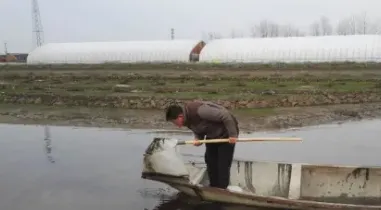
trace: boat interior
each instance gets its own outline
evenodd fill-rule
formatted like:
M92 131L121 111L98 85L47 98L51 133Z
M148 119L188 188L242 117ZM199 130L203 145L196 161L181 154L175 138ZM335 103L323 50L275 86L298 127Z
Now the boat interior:
M327 205L336 204L344 205L371 206L381 210L381 167L365 166L322 165L299 163L287 163L277 162L234 159L231 166L230 181L230 185L227 191L210 188L207 173L204 157L190 154L186 154L180 153L176 148L177 140L164 140L158 137L149 145L144 156L144 164L142 177L166 183L175 188L191 196L200 196L212 200L234 199L231 197L236 197L236 203L247 202L254 202L250 197L262 200L257 202L268 203L270 199L271 201L285 203L284 200L301 203L305 202L316 205L316 201Z
M367 167L324 165L301 164L297 163L292 164L288 163L236 160L234 160L231 167L231 177L229 191L238 193L265 196L271 196L280 197L288 199L315 201L346 204L371 205L381 205L381 167ZM189 179L191 183L205 186L209 185L206 167L202 157L190 156L184 156L184 160L189 172Z

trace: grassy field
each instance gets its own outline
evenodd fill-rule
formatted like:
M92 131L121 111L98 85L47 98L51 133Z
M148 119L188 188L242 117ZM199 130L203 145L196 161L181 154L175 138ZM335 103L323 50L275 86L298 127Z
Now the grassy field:
M282 81L278 82L274 81L212 81L206 82L194 80L183 81L179 80L163 81L150 80L110 81L104 82L95 80L69 81L64 82L58 79L47 78L46 80L41 79L33 81L21 80L3 80L0 86L0 91L8 93L45 93L49 92L65 95L76 95L80 94L96 96L130 96L151 97L149 96L189 99L193 98L214 99L232 99L267 98L276 97L280 94L286 95L299 94L317 94L322 92L343 93L349 93L357 91L366 92L381 92L381 86L379 81L313 81L309 82L294 80L296 81Z
M201 63L196 63L143 63L127 64L115 63L93 64L68 64L46 65L29 65L25 64L9 65L0 65L0 70L6 69L9 70L53 70L51 69L60 70L84 70L88 69L95 70L172 70L224 70L244 70L242 71L251 70L249 71L258 70L330 70L357 70L368 69L375 70L380 69L381 63L355 63L351 62L323 63L273 63L269 64L255 63Z
M123 64L117 65L110 65L108 70L105 65L93 65L94 69L90 69L91 65L73 66L69 65L63 66L32 66L8 66L0 70L0 88L3 93L17 93L32 94L53 93L61 95L117 96L126 97L149 97L168 98L191 99L196 98L208 100L227 99L231 100L266 99L287 95L302 94L340 93L363 92L381 92L381 70L375 69L379 64L345 64L348 69L336 70L344 67L337 64L335 70L327 69L328 64L314 68L297 70L297 65L286 66L283 70L261 69L257 66L249 65L239 68L235 66L228 67L221 65L202 65L178 64L176 69L172 64L166 69L164 64L151 65L145 64L127 65ZM359 69L353 69L355 65ZM372 68L364 68L365 65Z
M0 66L0 120L8 122L16 116L24 121L48 121L57 120L69 125L83 120L85 124L92 124L98 119L97 124L102 126L106 124L127 124L131 126L160 128L166 125L162 118L162 110L151 110L147 107L143 110L139 110L138 106L130 109L122 108L114 108L114 104L122 104L125 99L130 101L139 98L146 98L149 102L152 98L159 99L199 99L217 101L227 101L235 105L251 100L258 101L260 108L241 108L232 110L240 120L243 126L250 130L255 126L270 128L276 128L305 125L370 115L375 115L381 105L371 105L381 101L376 97L365 97L369 95L381 95L381 64L361 64L345 63L343 64L295 64L285 65L281 64L267 65L242 64L230 65L195 64L142 64L128 65L124 64L84 65L37 66L17 65L10 66L4 65ZM294 103L290 102L287 106L266 106L270 103L283 104L278 102L286 98L301 97L307 96L320 101L318 106L302 105L294 107ZM350 104L346 99L347 95L354 95L369 99L356 101L357 105ZM335 99L322 102L319 98L328 98L333 94ZM367 103L365 109L360 103ZM70 103L77 100L79 103ZM151 123L153 117L155 123Z

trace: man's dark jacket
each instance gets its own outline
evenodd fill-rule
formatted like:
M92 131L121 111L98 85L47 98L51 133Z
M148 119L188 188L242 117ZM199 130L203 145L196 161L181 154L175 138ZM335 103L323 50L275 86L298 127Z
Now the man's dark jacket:
M183 107L184 117L184 125L194 132L196 138L200 140L205 139L214 139L221 138L238 137L239 130L238 129L238 123L236 119L227 109L222 106L218 105L214 103L202 101L195 101L186 103Z

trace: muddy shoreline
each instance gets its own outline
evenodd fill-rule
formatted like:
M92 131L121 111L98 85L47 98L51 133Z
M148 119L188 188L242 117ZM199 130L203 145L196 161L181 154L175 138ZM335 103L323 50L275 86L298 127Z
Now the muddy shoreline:
M0 123L19 124L42 124L72 126L121 128L126 129L161 129L179 131L188 131L186 128L178 129L171 124L164 121L164 115L162 110L142 110L120 109L110 109L77 107L53 107L37 105L8 105L0 104ZM307 107L279 108L275 110L274 114L265 116L251 116L237 111L233 111L240 123L240 128L244 133L248 133L256 131L275 130L301 127L315 125L333 123L342 123L346 121L381 118L381 103L371 103L369 104L354 104Z
M241 130L248 132L264 130L284 129L352 120L379 118L381 114L381 72L378 64L357 64L345 63L343 64L267 65L197 65L175 64L108 65L18 66L3 66L0 70L0 123L44 124L81 126L178 130L171 124L164 121L163 109L172 102L182 103L196 99L216 102L233 111L240 123Z

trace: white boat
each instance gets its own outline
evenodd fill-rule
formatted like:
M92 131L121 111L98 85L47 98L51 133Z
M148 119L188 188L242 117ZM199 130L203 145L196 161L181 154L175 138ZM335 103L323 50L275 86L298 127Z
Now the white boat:
M202 157L193 156L181 156L188 173L189 174L179 176L171 171L153 171L151 167L145 164L142 173L142 178L157 181L167 184L185 194L202 200L207 201L256 207L264 207L284 209L381 209L381 167L369 167L326 165L319 165L273 162L241 160L235 159L232 164L230 185L228 190L219 189L208 186L208 178L205 165ZM166 166L171 168L171 163L167 161Z

